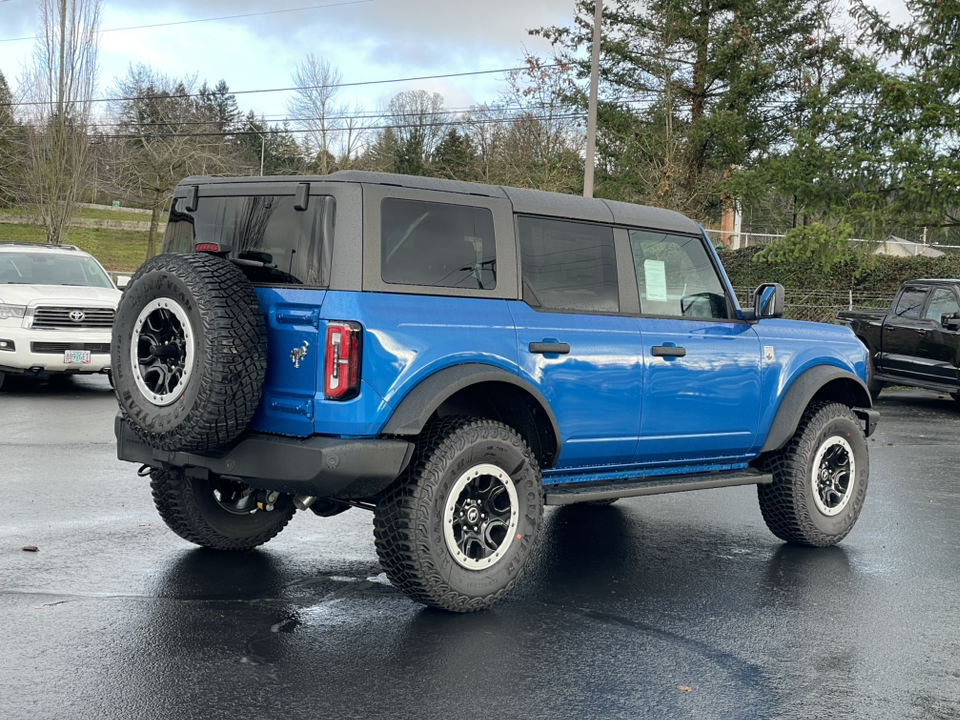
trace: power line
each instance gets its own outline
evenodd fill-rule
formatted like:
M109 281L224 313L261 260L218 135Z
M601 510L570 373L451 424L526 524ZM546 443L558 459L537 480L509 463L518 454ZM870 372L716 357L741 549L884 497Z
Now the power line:
M473 71L379 80L362 81L315 86L270 88L262 89L230 91L228 95L239 95L284 92L303 90L322 90L385 84L472 76L523 71L526 67L509 68L479 71ZM204 93L181 93L179 94L151 95L90 99L90 103L113 102L123 102L139 100L157 99L168 100L201 97ZM0 107L56 105L56 102L46 101L29 102L0 104ZM556 64L541 66L545 68L557 67Z
M549 120L582 119L586 115L582 113L569 113L564 115L548 116L532 116L528 115L510 118L497 118L451 121L428 123L415 123L380 125L363 128L367 131L410 129L434 127L473 126L502 123L516 123L531 120ZM240 131L205 132L195 133L179 133L175 132L151 134L147 136L139 136L135 134L121 134L103 135L97 136L104 139L129 139L127 140L191 137L233 137L245 135L263 135L258 131ZM304 134L312 131L305 129L289 129L282 132L289 134Z
M100 33L114 32L165 27L216 21L296 12L375 2L377 0L347 0L347 1L321 5L241 14L215 17L146 25L103 29ZM0 42L9 42L31 40L37 40L38 36L11 38L0 39ZM0 0L1 3L9 0Z

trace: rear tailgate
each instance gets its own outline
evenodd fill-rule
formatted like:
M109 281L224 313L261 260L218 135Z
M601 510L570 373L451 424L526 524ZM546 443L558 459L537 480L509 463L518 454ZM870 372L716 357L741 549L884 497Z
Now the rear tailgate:
M308 437L314 433L315 407L322 350L320 331L320 307L326 295L325 290L288 287L255 287L265 317L268 339L268 363L261 402L249 427L254 430L298 437Z

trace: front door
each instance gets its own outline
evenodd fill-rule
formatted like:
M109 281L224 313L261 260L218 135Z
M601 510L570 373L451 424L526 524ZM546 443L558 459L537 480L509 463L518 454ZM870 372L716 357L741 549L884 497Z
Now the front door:
M641 314L638 322L643 339L644 371L640 433L635 462L649 464L680 460L688 464L743 460L755 442L760 410L761 350L759 339L750 325L733 317L733 307L704 238L634 230L629 233L637 276Z

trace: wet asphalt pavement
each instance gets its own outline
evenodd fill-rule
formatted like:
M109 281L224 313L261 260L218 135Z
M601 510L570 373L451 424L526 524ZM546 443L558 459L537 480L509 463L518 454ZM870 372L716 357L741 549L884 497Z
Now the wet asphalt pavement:
M115 402L104 378L84 378L63 384L9 383L0 394L0 492L6 500L0 524L0 718L381 718L454 719L493 718L960 718L960 402L925 391L889 391L880 397L881 424L870 444L871 478L865 509L854 531L836 548L810 549L785 546L764 528L752 486L620 501L611 507L548 509L538 560L514 593L490 611L459 616L422 608L393 589L380 574L372 537L372 515L357 509L327 520L299 513L284 532L261 550L233 556L195 548L166 529L135 466L116 461L112 433Z

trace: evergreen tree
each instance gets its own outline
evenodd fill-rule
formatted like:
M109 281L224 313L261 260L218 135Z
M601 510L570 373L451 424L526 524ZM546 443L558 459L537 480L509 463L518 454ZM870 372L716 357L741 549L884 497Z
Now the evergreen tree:
M803 49L815 20L808 0L651 0L640 5L631 0L616 0L604 14L600 69L602 100L598 117L598 194L655 203L682 210L702 220L718 216L721 206L744 188L737 178L788 138L789 120L796 102L793 85ZM594 5L590 0L580 0L574 26L534 30L553 42L562 61L578 64L582 78L589 72L589 61L581 60L592 41ZM587 103L584 92L571 98L583 109Z

